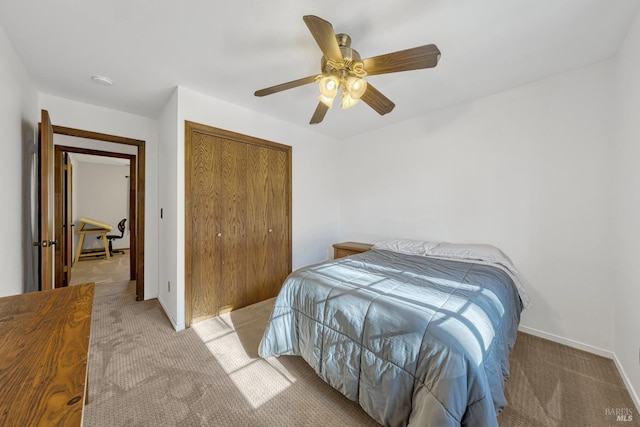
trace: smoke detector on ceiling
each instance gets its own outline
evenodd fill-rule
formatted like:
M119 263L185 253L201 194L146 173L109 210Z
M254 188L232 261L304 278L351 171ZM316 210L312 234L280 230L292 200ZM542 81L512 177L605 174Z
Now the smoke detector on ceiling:
M91 78L95 83L106 86L113 86L113 82L110 78L103 76L96 75L91 77Z

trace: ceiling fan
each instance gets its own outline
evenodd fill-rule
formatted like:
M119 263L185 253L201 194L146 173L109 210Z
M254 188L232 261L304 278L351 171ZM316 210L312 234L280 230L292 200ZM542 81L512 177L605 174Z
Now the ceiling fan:
M396 105L363 78L367 76L436 67L441 55L436 45L431 44L386 54L362 60L358 52L351 48L351 38L346 34L335 34L332 24L316 16L306 15L303 19L323 53L321 60L321 74L306 77L256 91L254 95L260 97L315 82L319 84L320 93L318 97L319 103L309 123L316 124L322 121L340 91L342 108L349 108L362 100L381 115L391 112Z

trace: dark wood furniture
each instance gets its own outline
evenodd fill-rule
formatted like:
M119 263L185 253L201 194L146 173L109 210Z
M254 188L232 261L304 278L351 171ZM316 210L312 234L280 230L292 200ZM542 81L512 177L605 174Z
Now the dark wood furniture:
M373 245L372 244L353 242L345 242L341 243L337 243L333 245L334 251L334 259L356 254L361 253L367 251L371 249Z
M25 426L57 425L66 426L81 426L86 393L88 355L94 287L93 283L87 284L0 298L0 391L0 425Z

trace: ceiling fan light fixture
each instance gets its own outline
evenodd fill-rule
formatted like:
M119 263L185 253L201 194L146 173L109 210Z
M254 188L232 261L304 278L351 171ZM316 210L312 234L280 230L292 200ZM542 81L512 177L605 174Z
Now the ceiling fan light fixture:
M351 107L355 105L361 101L359 100L361 99L352 97L348 92L343 92L341 105L343 109L346 109Z
M321 123L340 91L342 108L349 108L362 100L380 115L388 114L395 108L395 104L372 85L368 84L364 77L369 76L430 68L434 67L439 63L441 53L435 44L430 44L362 59L359 53L351 47L351 38L345 34L336 34L331 23L317 16L307 14L302 18L323 54L320 61L321 74L317 74L258 90L253 95L260 97L305 85L312 82L319 84L319 102L309 123L316 124Z
M321 95L318 96L317 99L324 104L329 108L331 108L333 104L334 98L330 98L325 96L321 94Z
M356 99L360 99L365 92L367 88L367 84L366 80L360 77L353 76L346 78L345 84L346 90L349 94L350 97Z
M343 86L342 101L342 108L344 109L349 108L357 104L362 96L365 92L367 88L367 84L366 80L360 77L354 76L350 76L344 80Z
M340 80L335 76L325 76L319 79L319 86L320 94L318 97L318 99L330 108L333 103L333 101L337 94L340 86Z

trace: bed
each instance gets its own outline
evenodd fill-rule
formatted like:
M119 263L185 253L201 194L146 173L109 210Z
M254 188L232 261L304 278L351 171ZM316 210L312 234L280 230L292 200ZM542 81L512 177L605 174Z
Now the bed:
M321 378L348 398L357 402L376 421L385 426L497 426L497 414L505 407L504 382L509 377L509 354L515 342L521 311L529 302L518 274L509 258L497 248L487 245L459 245L448 243L391 239L374 245L371 251L302 268L292 273L283 284L259 347L260 357L287 355L301 355Z

